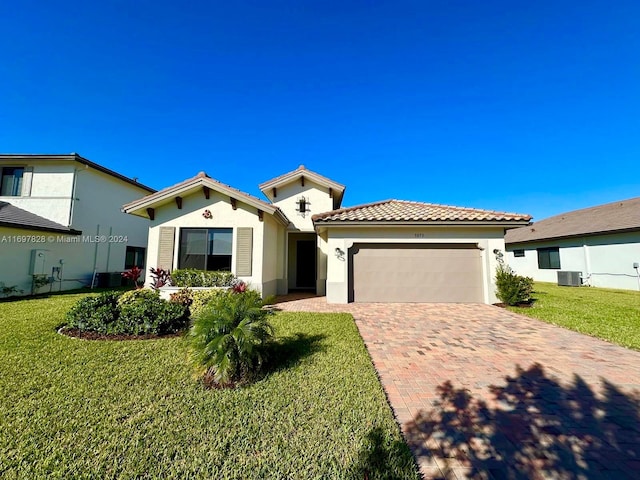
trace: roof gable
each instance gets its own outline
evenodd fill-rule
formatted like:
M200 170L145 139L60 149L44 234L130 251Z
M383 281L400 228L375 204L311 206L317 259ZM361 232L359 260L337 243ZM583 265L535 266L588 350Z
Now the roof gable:
M391 199L332 211L312 216L314 224L339 223L366 223L409 224L432 223L439 224L443 223L450 224L460 223L464 224L473 223L525 224L531 220L531 215L450 206L419 202L396 200Z
M610 233L624 231L640 230L640 197L619 201L588 208L568 212L536 222L529 226L509 231L505 237L505 242L509 244L560 238L564 238L605 233Z
M304 165L300 165L297 169L284 174L258 185L260 189L270 201L274 201L274 197L273 190L296 181L308 179L332 191L338 201L336 202L339 206L346 188L345 186L317 173L307 169Z
M149 218L153 215L149 214L149 209L153 209L169 203L182 196L191 194L201 191L208 199L209 191L212 190L228 196L234 200L238 200L257 209L259 211L265 212L272 215L281 223L285 226L289 224L289 220L279 208L253 196L230 186L222 183L210 177L204 172L200 172L196 176L147 196L124 205L121 211L131 214Z
M17 207L7 202L0 202L0 226L33 230L44 231L77 235L81 234L82 232L68 227Z

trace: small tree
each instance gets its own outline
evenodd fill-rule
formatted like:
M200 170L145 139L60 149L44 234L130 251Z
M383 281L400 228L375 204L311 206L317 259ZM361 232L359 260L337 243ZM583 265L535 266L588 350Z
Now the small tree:
M497 291L496 296L504 303L511 306L530 301L533 290L533 278L518 275L507 265L500 263L496 271L496 279L495 277Z
M191 346L193 363L204 375L205 384L210 386L229 387L248 381L262 366L264 349L273 336L273 328L267 320L269 312L263 309L263 303L258 292L249 290L243 293L228 293L214 298L208 306L197 315L187 337Z

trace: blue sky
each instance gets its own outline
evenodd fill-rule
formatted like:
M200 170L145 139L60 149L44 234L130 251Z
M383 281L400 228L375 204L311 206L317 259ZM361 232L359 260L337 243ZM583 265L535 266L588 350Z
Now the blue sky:
M392 198L530 213L538 220L560 212L640 195L640 1L386 1L109 1L97 2L26 0L0 5L0 151L4 153L76 153L158 189L205 171L212 177L259 196L258 184L302 164L347 186L345 206Z

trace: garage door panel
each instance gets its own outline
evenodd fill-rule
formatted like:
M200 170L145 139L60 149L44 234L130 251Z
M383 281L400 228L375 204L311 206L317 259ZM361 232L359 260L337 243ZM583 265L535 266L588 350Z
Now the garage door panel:
M354 248L352 254L352 270L353 300L357 302L483 302L481 257L479 249L470 245L415 246L409 245L361 245Z

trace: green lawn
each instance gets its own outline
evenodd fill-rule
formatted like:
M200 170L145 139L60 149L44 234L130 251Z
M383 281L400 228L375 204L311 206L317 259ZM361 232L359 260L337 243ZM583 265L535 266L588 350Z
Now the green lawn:
M284 354L276 362L269 375L252 386L236 390L204 390L192 376L183 338L116 342L71 339L57 334L54 328L63 322L65 313L82 295L75 294L0 303L0 477L5 478L257 478L364 478L366 470L370 478L419 478L410 453L400 434L353 319L349 315L279 313L272 319Z
M633 349L640 350L640 292L635 291L582 287L562 287L549 283L536 282L533 296L535 302L532 308L510 307L512 311L593 336Z

